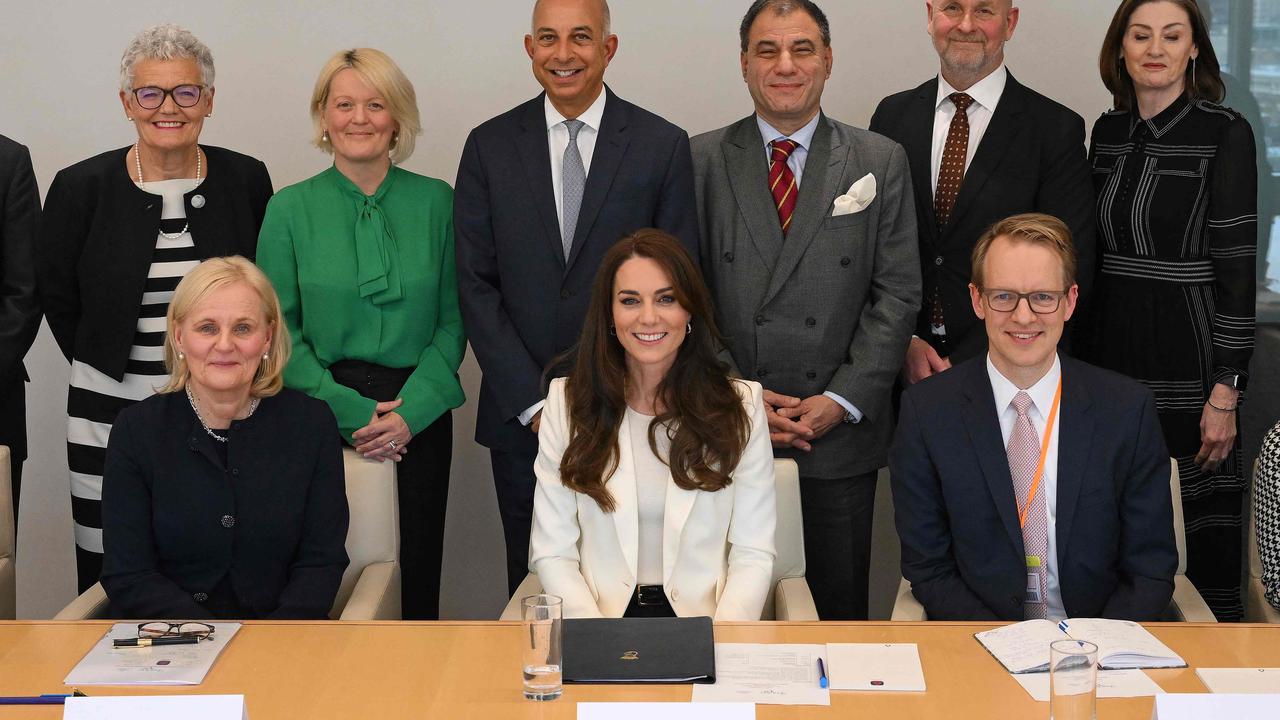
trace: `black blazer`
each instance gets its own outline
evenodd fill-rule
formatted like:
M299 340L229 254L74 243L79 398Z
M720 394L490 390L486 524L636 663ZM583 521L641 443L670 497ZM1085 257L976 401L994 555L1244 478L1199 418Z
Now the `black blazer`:
M326 403L286 388L277 395L263 399L254 415L231 426L225 467L214 443L195 415L184 392L157 394L121 411L113 427L107 449L102 494L104 560L101 581L119 617L150 618L209 618L212 613L201 604L227 575L240 608L250 617L286 619L326 619L348 562L345 546L348 517L340 439L334 417Z
M25 459L27 453L25 423L24 382L26 378L23 361L37 333L41 315L36 293L35 253L40 207L38 190L29 152L25 146L0 135L0 445L9 445L15 462Z
M1024 551L1013 486L985 358L979 356L907 389L902 396L899 424L889 458L897 529L901 542L903 574L932 620L1022 620L1026 581ZM1057 555L1062 599L1067 616L1154 620L1169 606L1178 559L1173 530L1169 459L1151 392L1135 380L1061 356L1063 388L1059 422L1056 523Z
M553 189L543 94L488 121L471 131L463 151L454 194L454 222L458 284L466 333L483 372L475 440L493 449L534 451L537 437L520 423L517 416L544 397L543 373L554 357L573 346L580 335L593 280L604 253L626 234L644 227L658 227L681 239L696 261L698 257L698 223L688 136L682 129L622 99L606 88L607 98L568 263L564 259Z
M883 99L872 117L870 129L898 141L907 151L914 188L923 285L923 303L917 318L916 335L933 343L930 327L931 301L936 288L940 288L951 359L956 362L983 354L988 346L984 326L973 313L968 288L971 277L971 256L978 237L997 221L1019 213L1042 212L1061 218L1070 228L1077 248L1081 300L1086 301L1091 284L1095 241L1095 203L1084 143L1084 122L1078 114L1022 85L1009 73L1005 89L966 174L947 226L938 229L933 202L931 153L938 78Z
M59 171L46 195L38 254L39 292L50 328L67 360L79 359L118 381L124 377L148 272L154 252L162 207L159 197L139 189L125 167L132 146L98 155ZM257 159L221 148L201 145L206 157L206 178L200 186L185 196L186 212L195 249L200 259L233 254L254 258L258 233L273 188L265 165Z

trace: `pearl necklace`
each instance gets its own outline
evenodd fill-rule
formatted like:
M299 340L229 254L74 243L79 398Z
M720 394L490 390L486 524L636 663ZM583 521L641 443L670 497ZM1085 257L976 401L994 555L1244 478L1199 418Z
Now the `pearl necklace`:
M143 180L142 167L140 159L139 144L135 142L134 151L138 185L145 190L145 184ZM197 165L195 178L198 184L202 178L202 155L198 145L196 148L196 155ZM189 219L184 225L183 229L177 233L173 234L160 231L161 235L170 240L176 240L188 231L189 227Z
M190 404L193 410L204 429L206 433L216 440L223 443L227 443L230 437L219 435L212 430L204 419L200 411L196 400L188 383L185 389ZM252 416L256 410L260 402L260 398L252 398L252 400L245 418Z

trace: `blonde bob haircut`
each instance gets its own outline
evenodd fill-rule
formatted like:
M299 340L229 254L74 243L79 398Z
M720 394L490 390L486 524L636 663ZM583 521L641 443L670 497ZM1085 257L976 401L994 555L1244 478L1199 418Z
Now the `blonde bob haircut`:
M267 352L268 357L259 364L250 391L252 397L271 397L283 388L283 373L291 355L291 344L288 330L284 326L280 303L272 285L266 275L252 262L240 256L210 258L191 270L178 284L168 308L164 349L164 361L169 373L168 383L159 392L174 392L184 389L191 374L185 358L179 356L175 339L176 330L196 307L211 293L238 283L249 285L260 297L263 314L271 331L271 339Z
M310 111L313 122L313 144L327 153L333 154L333 144L325 138L323 124L324 109L328 101L332 80L342 70L351 69L381 96L398 128L391 142L389 155L392 162L399 164L411 157L415 148L416 137L422 133L420 115L413 85L391 58L381 51L370 48L357 48L338 52L326 63L317 79L311 99Z
M1009 217L994 224L977 240L972 257L971 282L980 290L984 289L984 263L991 245L998 237L1005 237L1014 243L1027 243L1046 247L1059 257L1062 263L1064 284L1062 289L1067 289L1074 285L1077 271L1077 259L1071 233L1066 224L1054 216L1040 213L1026 213Z

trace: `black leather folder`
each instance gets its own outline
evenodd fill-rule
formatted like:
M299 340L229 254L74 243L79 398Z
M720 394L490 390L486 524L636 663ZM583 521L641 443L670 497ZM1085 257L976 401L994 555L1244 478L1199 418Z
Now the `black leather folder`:
M716 682L712 620L708 617L675 618L568 619L563 621L563 682L568 683L636 683L679 684Z

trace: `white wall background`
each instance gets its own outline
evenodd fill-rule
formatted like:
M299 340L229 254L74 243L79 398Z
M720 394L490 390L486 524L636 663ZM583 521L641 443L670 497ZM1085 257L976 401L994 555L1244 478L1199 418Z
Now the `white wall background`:
M310 147L307 102L317 72L332 52L354 46L376 46L394 57L416 86L426 130L406 168L453 182L465 135L473 126L537 94L521 40L528 27L532 0L307 2L283 0L144 1L6 0L0 40L0 132L30 146L42 194L59 168L135 139L117 98L119 57L130 38L144 26L173 21L188 27L213 50L217 67L215 115L206 122L201 142L233 148L266 161L277 189L310 176L328 165L328 157ZM752 111L739 71L737 26L749 0L613 0L613 24L621 47L605 78L616 92L684 127L691 135L723 126ZM44 327L27 359L30 455L25 467L19 530L18 617L48 618L74 596L74 562L65 450L65 407L68 366ZM826 114L864 128L882 96L915 86L937 72L937 60L925 31L925 5L921 0L827 0L822 3L831 21L835 62L823 101ZM505 601L501 533L486 451L471 440L480 373L470 354L461 369L469 402L455 414L455 450L444 565L442 613L449 618L495 618ZM1072 107L1090 123L1110 102L1096 74L1096 54L1116 0L1022 0L1022 20L1008 49L1009 66L1019 80ZM899 571L887 488L882 482L876 525L872 614L886 617Z

